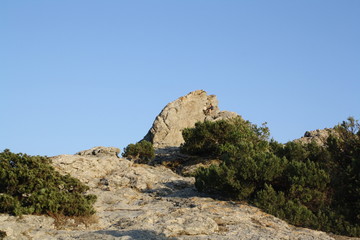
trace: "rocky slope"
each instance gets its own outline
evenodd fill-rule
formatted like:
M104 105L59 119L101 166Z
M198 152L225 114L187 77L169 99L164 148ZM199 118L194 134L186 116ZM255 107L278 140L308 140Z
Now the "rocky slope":
M297 239L335 239L325 233L292 226L283 221L244 203L217 200L201 194L194 189L194 178L180 176L163 166L138 165L128 160L115 156L113 148L96 148L101 151L87 150L92 154L61 155L52 158L53 164L57 170L64 174L68 173L77 178L91 187L90 193L96 194L98 199L95 205L97 212L95 217L84 223L72 219L64 220L56 227L53 218L44 216L31 216L15 217L4 214L0 215L0 230L6 231L7 235L6 239L132 239L200 239Z
M209 164L201 162L189 165L188 157L179 153L177 147L184 141L181 134L182 128L191 127L198 121L208 120L213 121L239 116L231 112L220 112L216 96L208 95L205 91L197 90L168 104L157 117L145 139L151 141L157 149L158 166L136 164L126 159L119 157L120 149L112 147L98 147L83 151L73 155L63 155L52 157L53 166L63 174L69 174L91 187L89 193L97 195L98 199L95 205L97 214L90 218L68 218L41 216L28 216L16 217L5 214L0 214L0 231L5 231L7 235L6 239L119 239L127 240L132 239L167 239L192 240L249 239L253 240L268 239L349 239L345 237L331 236L325 233L292 226L281 220L265 213L256 208L240 202L222 201L200 193L194 187L194 178L180 176L161 164L170 165L180 161L182 165L181 173L192 173L197 166ZM324 135L310 132L303 141L310 140Z

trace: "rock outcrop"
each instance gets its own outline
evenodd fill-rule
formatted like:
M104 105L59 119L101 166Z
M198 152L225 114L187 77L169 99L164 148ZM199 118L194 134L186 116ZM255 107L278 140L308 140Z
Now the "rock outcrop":
M326 143L327 139L330 135L337 135L337 133L334 128L327 128L323 129L319 129L312 131L306 131L303 137L302 137L298 139L294 140L294 142L300 142L305 144L309 143L314 142L322 146Z
M156 118L150 130L143 139L152 142L155 148L178 147L184 142L181 131L185 128L193 127L196 122L202 122L206 120L211 121L216 121L216 120L232 118L239 115L233 112L220 111L218 105L218 101L215 95L209 95L203 90L196 90L166 105L159 115Z
M90 186L89 193L96 194L98 199L95 205L97 222L91 224L79 223L71 219L65 220L60 226L55 226L53 218L44 216L28 216L16 217L5 214L0 214L0 229L8 234L5 239L106 239L144 239L205 240L272 239L330 240L334 238L326 233L293 226L256 208L240 202L220 201L197 192L194 186L194 178L180 176L163 166L153 166L137 164L122 158L114 156L86 155L61 155L52 158L53 166L63 174L70 174Z
M119 152L120 154L120 149L115 147L106 147L98 146L100 147L95 147L88 150L81 151L77 153L76 154L76 155L85 156L95 156L99 157L106 156L114 156L118 157Z

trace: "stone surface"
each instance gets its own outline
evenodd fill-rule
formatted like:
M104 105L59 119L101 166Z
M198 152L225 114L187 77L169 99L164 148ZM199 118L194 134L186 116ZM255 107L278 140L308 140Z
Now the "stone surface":
M257 208L238 202L220 201L198 192L194 187L194 178L180 176L163 166L153 166L137 164L122 158L114 156L78 155L61 155L52 158L54 167L63 174L68 173L92 187L88 193L96 194L99 198L95 204L97 222L90 225L76 224L71 220L67 221L63 226L54 227L54 219L44 216L31 216L15 217L4 214L0 215L0 230L6 231L7 235L6 239L111 239L120 239L124 240L135 239L216 240L261 239L300 239L304 240L323 239L329 240L334 238L325 233L292 226L281 220L265 213Z
M307 144L308 143L314 142L322 146L326 143L327 139L330 135L337 135L336 131L332 128L327 128L323 129L319 129L312 131L306 131L303 137L302 137L298 139L294 140L294 142L299 142Z
M106 147L98 146L100 147L96 147L76 153L76 155L85 156L99 156L97 157L106 156L115 156L117 157L120 152L120 149L115 147Z
M215 95L209 95L203 90L196 90L166 105L159 115L156 118L150 130L143 139L152 142L155 148L178 147L184 142L181 131L185 128L192 127L199 121L202 122L206 120L213 121L230 118L238 116L235 112L220 111L218 105L218 101ZM212 105L212 110L210 109Z

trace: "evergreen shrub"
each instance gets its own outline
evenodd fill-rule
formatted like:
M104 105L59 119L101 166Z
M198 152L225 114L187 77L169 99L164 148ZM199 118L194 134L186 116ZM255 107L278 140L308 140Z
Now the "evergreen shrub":
M269 132L266 126L259 127L239 117L231 120L212 122L197 123L194 128L183 130L185 142L181 147L182 152L205 157L218 157L222 163L218 166L213 165L207 168L200 168L196 174L196 186L198 190L215 193L227 198L247 201L261 208L267 212L283 219L295 225L351 236L360 236L360 123L352 118L334 127L336 134L330 136L324 146L318 145L314 142L306 144L298 142L289 142L285 144L281 144L273 140L269 140Z
M88 216L95 213L93 205L96 200L96 195L86 195L85 193L89 188L78 180L68 175L61 175L50 165L51 161L49 158L40 156L30 156L22 153L16 154L7 149L0 153L0 212L16 215L29 214L61 214L67 216Z
M140 163L148 163L155 158L155 151L151 142L144 140L134 144L129 144L124 150L122 154L123 157L128 157L132 159L136 160Z
M259 148L264 147L263 144L267 144L263 140L267 139L269 134L268 129L265 124L261 127L258 127L248 121L243 120L240 116L227 120L221 120L213 122L208 121L196 123L194 128L185 128L182 133L185 142L181 146L181 152L189 154L203 156L220 156L224 153L236 153L233 151L248 151L247 147L256 150Z

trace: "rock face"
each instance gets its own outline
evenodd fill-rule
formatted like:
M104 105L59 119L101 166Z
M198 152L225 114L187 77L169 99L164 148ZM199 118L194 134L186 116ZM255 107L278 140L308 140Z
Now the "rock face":
M0 229L8 234L5 239L110 239L120 239L124 240L135 239L212 240L237 240L274 239L329 240L334 238L322 232L292 226L281 220L263 212L257 208L242 203L216 200L197 192L194 186L194 178L180 176L163 166L152 166L137 164L122 158L104 155L61 155L52 158L53 166L63 174L70 174L90 186L89 193L96 194L98 199L95 205L97 222L90 225L81 223L77 224L72 220L68 220L56 228L53 218L44 216L30 216L16 217L5 214L0 214Z
M203 90L196 90L166 105L159 115L156 118L150 130L143 139L152 142L155 148L177 147L184 142L181 131L185 128L192 127L199 121L202 122L206 120L211 121L216 121L216 120L232 118L239 115L233 112L220 111L218 105L218 101L215 95L209 95Z
M118 157L119 152L120 154L120 150L119 148L111 147L105 147L99 146L101 147L95 147L91 149L87 150L81 151L75 154L82 156L95 156L99 157L106 156L114 156Z
M294 140L295 142L299 142L307 144L308 143L314 142L322 146L326 143L327 139L330 135L337 135L336 131L332 128L327 128L323 129L319 129L312 131L306 131L304 135L304 136L298 139Z

